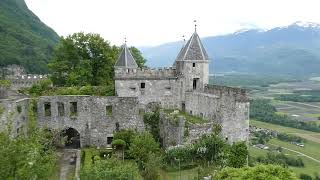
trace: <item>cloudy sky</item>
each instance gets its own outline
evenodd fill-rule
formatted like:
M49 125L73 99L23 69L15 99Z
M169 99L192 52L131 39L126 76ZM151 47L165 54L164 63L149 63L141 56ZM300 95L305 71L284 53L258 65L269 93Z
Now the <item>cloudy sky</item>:
M197 20L199 34L201 37L231 33L244 28L257 28L268 29L279 26L284 26L297 21L314 22L320 23L320 15L319 11L320 5L320 0L26 0L28 7L44 22L51 27L60 35L65 36L72 33L81 31L99 33L106 39L117 45L123 44L123 38L127 36L129 45L140 46L158 45L165 42L181 40L183 35L190 36L194 30L193 20Z

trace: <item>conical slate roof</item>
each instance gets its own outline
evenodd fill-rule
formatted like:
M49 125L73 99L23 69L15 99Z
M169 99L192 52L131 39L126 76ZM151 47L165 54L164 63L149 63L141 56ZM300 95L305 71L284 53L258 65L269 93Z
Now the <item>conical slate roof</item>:
M138 66L136 62L131 53L126 44L125 43L122 47L122 50L118 59L115 65L115 67L120 67L133 68L137 68Z
M178 61L189 60L209 60L209 58L205 49L202 44L200 39L197 33L195 31L187 43L184 47L180 52L176 60Z

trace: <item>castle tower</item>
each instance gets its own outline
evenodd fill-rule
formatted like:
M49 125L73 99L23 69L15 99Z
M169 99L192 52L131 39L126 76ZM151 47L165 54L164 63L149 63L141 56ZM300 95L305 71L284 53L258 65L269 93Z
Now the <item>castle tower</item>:
M138 68L138 66L135 60L126 44L126 42L122 47L122 49L118 59L116 63L115 64L115 69L134 69Z
M178 75L184 78L184 88L186 91L190 91L199 89L203 89L205 85L209 83L209 58L205 49L199 37L195 27L195 31L191 37L181 50L178 55L176 59L175 65L177 70Z

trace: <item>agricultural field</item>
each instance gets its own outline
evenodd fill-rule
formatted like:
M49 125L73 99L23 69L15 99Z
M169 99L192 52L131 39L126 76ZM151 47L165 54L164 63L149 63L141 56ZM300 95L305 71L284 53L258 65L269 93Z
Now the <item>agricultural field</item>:
M284 133L295 135L303 138L308 140L304 143L305 147L300 147L296 145L276 139L272 139L266 144L270 147L271 151L275 151L278 146L283 147L283 151L287 156L291 156L298 157L302 159L305 165L304 167L288 167L291 169L298 175L304 173L314 176L314 174L320 170L320 156L319 152L320 146L320 133L317 133L298 129L276 125L268 123L256 121L254 120L250 120L250 124L258 127L272 130ZM249 154L254 157L266 155L270 150L264 150L253 147L249 147Z
M316 99L320 99L320 81L310 80L303 80L305 81L293 82L283 82L276 84L271 84L267 87L263 89L250 91L252 98L264 98L272 100L272 105L275 106L278 112L285 114L291 117L300 121L315 121L315 122L319 121L320 113L320 102L297 102L286 100L287 101L282 100L285 98L290 99L294 99L298 101L311 101Z

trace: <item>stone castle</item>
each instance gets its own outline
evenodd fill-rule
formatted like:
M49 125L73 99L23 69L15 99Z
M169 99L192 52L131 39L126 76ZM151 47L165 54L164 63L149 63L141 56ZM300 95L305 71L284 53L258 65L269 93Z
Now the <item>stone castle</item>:
M208 123L198 124L190 124L188 129L184 128L186 122L182 117L178 124L173 125L162 112L161 117L160 132L166 146L181 144L194 140L205 134L211 133L213 124L218 122L222 128L222 135L230 142L247 141L249 132L249 100L247 92L242 89L213 85L209 85L209 57L196 31L181 49L172 67L159 69L139 68L128 47L125 43L115 66L115 86L116 96L112 97L82 96L44 96L39 98L37 102L37 113L39 126L51 129L73 131L68 134L78 134L80 146L92 145L99 146L107 146L111 144L114 132L124 129L133 129L142 132L145 128L142 112L147 111L152 105L156 104L164 109L175 109L205 119ZM28 124L28 107L30 99L26 98L17 100L2 99L0 104L4 109L0 121L0 131L7 123L8 116L12 116L13 127L12 131L13 136L25 132ZM188 131L188 137L184 137L184 131ZM17 112L18 107L23 109Z

